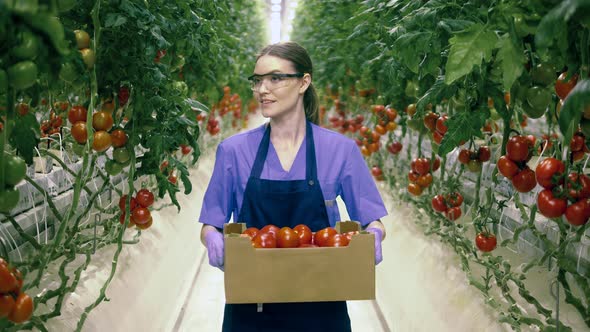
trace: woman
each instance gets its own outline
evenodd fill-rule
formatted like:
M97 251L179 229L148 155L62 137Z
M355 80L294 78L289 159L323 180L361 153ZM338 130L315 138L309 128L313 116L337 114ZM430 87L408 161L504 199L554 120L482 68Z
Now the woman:
M375 234L375 263L382 261L381 243L386 233L380 219L387 213L374 182L357 146L353 140L318 126L318 101L312 82L312 63L306 49L293 42L269 45L258 55L253 75L249 78L255 98L259 101L262 115L271 119L267 125L227 138L218 146L213 174L204 198L200 219L202 224L201 239L207 248L210 265L223 269L224 242L221 230L232 214L235 220L260 229L267 224L293 227L303 221L314 231L333 225L340 219L335 197L341 195L351 219L359 221L366 230ZM351 331L350 322L345 301L337 302L293 303L264 304L260 311L256 304L226 304L222 331L289 331L289 329L315 331Z

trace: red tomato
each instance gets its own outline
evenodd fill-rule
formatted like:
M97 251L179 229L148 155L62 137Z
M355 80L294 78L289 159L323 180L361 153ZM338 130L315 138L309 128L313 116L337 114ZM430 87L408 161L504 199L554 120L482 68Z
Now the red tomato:
M447 132L448 128L446 124L448 117L447 115L443 115L439 117L436 122L436 131L441 134L443 135Z
M496 248L497 244L497 240L494 234L479 233L476 237L475 242L478 249L483 252L490 252Z
M536 175L536 181L542 186L547 189L551 189L559 184L563 184L563 174L565 170L565 164L560 160L551 157L543 160L538 164L535 171Z
M136 225L139 229L143 230L147 229L151 227L153 223L153 218L150 216L147 222L142 224L138 224Z
M275 233L269 232L264 232L260 231L253 239L252 242L254 247L257 248L276 248L277 244Z
M512 178L512 183L514 187L517 191L522 192L522 193L531 191L536 185L535 173L529 168L527 167L522 170L514 176Z
M132 219L134 223L138 225L147 223L151 217L151 213L150 212L147 208L139 206L135 208L132 212L131 217L131 221Z
M443 212L447 211L448 208L445 202L444 196L440 194L433 196L431 203L434 210L438 212Z
M168 180L171 184L176 185L178 180L176 175L172 174L170 174L168 178Z
M110 133L112 142L112 146L116 148L117 147L122 147L126 144L128 139L127 135L124 130L120 129L115 129Z
M311 244L312 242L312 232L310 228L306 225L302 224L299 224L292 229L297 232L298 236L300 245L303 244Z
M438 114L437 114L433 112L429 112L424 118L423 123L424 121L424 126L430 130L431 132L435 131L437 121L439 117Z
M455 206L448 209L444 214L447 218L449 220L454 221L458 219L461 216L462 212L461 208L459 206Z
M467 149L461 149L461 150L459 153L458 158L459 162L463 164L467 164L471 159L471 151Z
M419 174L413 171L410 171L408 174L408 178L411 183L416 183L418 180L420 176Z
M568 191L568 197L569 197L575 200L581 199L590 198L590 177L584 174L570 173L568 176L568 180L566 184L566 187Z
M317 245L313 244L309 243L311 244L303 243L305 244L301 244L300 243L299 248L314 248L318 247Z
M256 236L259 231L258 228L254 227L248 227L242 234L248 235L251 239L252 239Z
M348 246L349 242L349 239L343 234L335 234L334 236L330 237L327 241L327 242L326 246L331 247L343 247Z
M181 149L181 153L184 155L189 155L192 150L192 148L190 146L183 144L180 145Z
M0 264L0 293L7 293L12 291L16 289L18 286L17 280L10 270L7 264Z
M477 154L480 162L485 162L490 160L491 156L491 152L488 146L480 146Z
M33 301L31 297L24 293L20 293L16 299L14 307L12 311L7 318L14 323L21 323L27 321L31 317L33 310Z
M86 122L87 118L87 110L84 106L78 105L74 105L68 112L68 119L72 125L80 121Z
M275 236L279 234L280 228L274 225L270 224L266 225L259 231L262 232L269 232L274 234Z
M120 197L119 202L119 206L120 210L124 212L127 198L127 195L124 195ZM137 206L138 205L135 197L132 197L130 203L130 211L133 211Z
M566 199L554 197L553 192L549 189L545 189L539 193L537 199L537 204L539 212L543 215L548 218L555 218L559 217L565 213L567 207L567 203Z
M430 172L430 163L428 159L424 158L417 158L413 160L411 164L411 168L412 170L420 175L423 175Z
M519 169L516 163L511 160L506 156L501 156L498 161L497 165L499 172L507 178L510 179L519 172Z
M13 309L15 304L15 300L11 294L0 294L0 318L6 317L11 313Z
M144 188L140 190L137 193L135 198L138 204L146 208L152 205L154 201L154 196L152 192L151 192L147 189Z
M433 163L432 168L432 172L433 172L437 171L440 167L441 163L440 158L436 157Z
M19 294L22 288L24 281L24 279L22 273L17 268L13 267L12 266L11 271L12 273L15 277L17 281L17 286L15 290L12 291L16 293Z
M460 207L464 200L464 198L461 193L457 192L453 192L448 194L447 194L445 198L446 205L449 207Z
M383 175L383 173L380 167L376 166L373 166L371 170L372 175L375 177L379 177Z
M585 138L583 135L577 134L573 136L571 141L570 144L570 148L572 152L582 151L585 145Z
M400 142L392 142L387 148L389 152L395 155L396 154L397 154L402 150L403 146Z
M315 244L321 247L326 247L330 238L337 234L337 232L334 228L330 227L327 227L323 229L316 232L315 237Z
M529 140L524 136L512 136L509 140L506 146L506 154L508 158L515 162L521 162L529 160L530 150L531 145Z
M443 139L444 135L438 132L439 131L434 131L433 134L433 139L437 144L441 144L441 143Z
M111 138L109 133L105 131L96 131L94 134L94 139L92 145L93 149L98 152L103 152L107 150L111 147L112 143Z
M426 173L428 174L421 175L416 182L417 184L423 188L425 188L429 186L432 182L433 181L433 177L431 173Z
M410 183L407 188L409 193L410 193L415 196L418 196L422 194L422 187L415 183Z
M298 246L299 244L299 239L298 234L294 230L289 227L284 227L279 230L279 231L277 235L277 247L280 248L294 248Z
M562 72L559 76L555 83L555 90L558 97L563 100L568 96L571 91L575 86L577 82L578 76L579 75L575 74L567 81L566 82L567 72Z
M583 199L575 203L571 204L566 208L565 215L567 220L569 224L576 226L580 226L585 224L590 216L590 205L586 199Z

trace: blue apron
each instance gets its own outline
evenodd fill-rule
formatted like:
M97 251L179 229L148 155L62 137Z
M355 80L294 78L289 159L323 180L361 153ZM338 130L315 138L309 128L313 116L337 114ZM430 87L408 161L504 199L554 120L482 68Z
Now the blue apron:
M258 149L255 161L246 187L238 221L247 223L247 227L256 227L260 229L269 223L280 227L293 227L304 222L314 232L330 226L324 199L317 177L315 150L311 124L307 121L306 128L306 180L280 181L260 179L270 142L270 125L268 125ZM223 332L271 331L275 332L290 331L323 332L327 331L342 332L352 331L345 300L335 302L275 303L263 304L260 313L257 304L225 304Z

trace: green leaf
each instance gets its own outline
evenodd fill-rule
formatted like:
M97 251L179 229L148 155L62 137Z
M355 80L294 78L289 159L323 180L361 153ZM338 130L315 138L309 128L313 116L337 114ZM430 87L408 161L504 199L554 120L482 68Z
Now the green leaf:
M569 146L569 143L574 134L577 130L579 125L581 116L580 115L583 109L588 105L590 105L590 80L586 79L578 82L574 88L566 98L559 116L559 128L563 135L563 140L566 144L563 146Z
M482 110L476 110L474 111L462 112L455 114L447 120L448 131L444 136L439 148L438 153L439 156L444 156L460 145L460 142L467 141L473 137L471 136L477 136L481 135L481 129L484 125L488 115Z
M106 15L105 26L106 28L115 27L121 26L127 22L127 18L119 14L116 14L110 13Z
M31 112L23 116L17 116L15 120L15 125L13 128L10 138L10 142L13 147L15 147L19 155L21 155L27 164L32 164L35 153L34 150L39 141L40 135L40 126L35 117Z
M188 98L184 100L191 108L196 109L203 112L208 112L209 110L209 108L207 106L200 102L194 99Z
M486 27L480 24L474 24L468 29L458 33L453 37L448 40L451 46L445 70L445 83L450 84L456 80L468 74L472 71L474 66L480 66L482 61L490 59L492 55L492 51L496 46L498 39L495 32L486 30Z
M424 53L429 53L429 46L432 36L432 32L410 32L399 37L394 43L392 47L393 52L400 62L406 65L413 73L418 73L420 63L422 60Z
M454 85L446 85L444 81L444 76L439 76L435 82L423 96L418 100L417 105L417 112L416 117L420 117L427 112L425 112L425 107L429 104L438 105L443 98L449 98L455 94L458 88Z
M564 52L567 48L567 22L578 12L582 13L584 11L590 10L590 1L586 0L566 0L547 13L540 22L535 35L535 42L538 48L545 48L550 47L554 40L558 41L560 49Z
M499 45L499 50L497 54L496 61L499 61L503 72L503 87L505 91L510 91L510 89L518 77L522 74L524 66L527 60L526 60L522 46L514 44L509 34L505 34L500 38Z

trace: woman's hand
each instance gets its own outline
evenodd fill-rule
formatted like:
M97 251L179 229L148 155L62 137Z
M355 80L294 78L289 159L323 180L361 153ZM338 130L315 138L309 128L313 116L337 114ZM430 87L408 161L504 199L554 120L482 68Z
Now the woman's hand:
M207 249L208 253L209 263L210 265L218 268L222 271L224 271L224 239L223 234L213 227L208 225L207 230L204 225L203 230L203 235L204 243Z
M370 223L365 230L366 231L374 234L375 238L375 264L377 265L383 260L381 243L385 236L385 230L383 224L379 221L375 221Z

